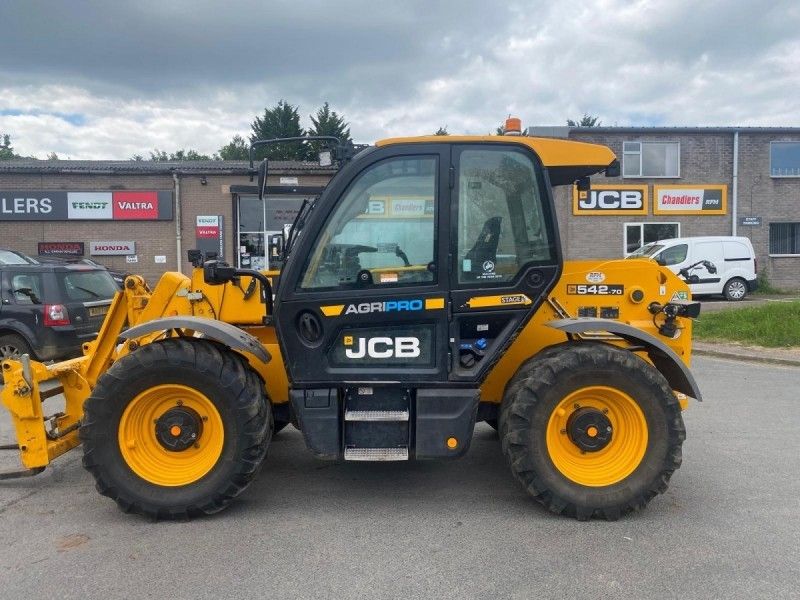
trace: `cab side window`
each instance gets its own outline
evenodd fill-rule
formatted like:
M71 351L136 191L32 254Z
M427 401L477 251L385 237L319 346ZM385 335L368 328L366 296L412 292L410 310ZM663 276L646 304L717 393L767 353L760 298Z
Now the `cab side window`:
M464 149L460 154L458 173L458 201L457 270L459 283L497 284L511 281L525 265L532 263L548 264L555 261L555 252L544 211L535 165L529 156L521 152L498 148Z
M687 244L680 244L666 249L660 254L658 262L666 266L678 264L684 262L687 256L688 246Z
M300 289L332 289L371 285L381 287L435 282L434 264L437 176L437 158L433 156L414 156L389 159L370 166L352 183L329 218L308 260L301 281Z

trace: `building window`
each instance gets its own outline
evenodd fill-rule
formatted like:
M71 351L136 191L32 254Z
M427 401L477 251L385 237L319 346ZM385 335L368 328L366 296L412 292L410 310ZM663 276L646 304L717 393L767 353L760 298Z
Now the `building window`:
M680 142L623 142L623 177L637 178L680 178Z
M770 175L773 177L800 177L800 142L770 142Z
M665 239L671 239L680 237L680 224L676 222L668 223L628 223L624 224L624 253L626 256L634 252L639 248L649 243Z
M769 254L772 256L800 255L800 222L792 223L770 223L769 238Z

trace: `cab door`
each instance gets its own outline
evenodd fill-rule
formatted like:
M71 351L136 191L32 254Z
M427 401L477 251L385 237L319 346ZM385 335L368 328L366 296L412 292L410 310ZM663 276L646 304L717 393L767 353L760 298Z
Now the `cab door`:
M450 301L452 313L450 332L452 367L449 377L451 381L480 383L493 363L497 361L516 334L536 311L560 276L562 260L549 182L538 158L530 149L518 144L485 143L472 145L458 145L453 148L453 186L451 217Z
M447 311L449 238L438 234L449 229L449 189L450 146L442 144L410 144L373 149L359 156L336 176L315 206L291 253L281 277L275 308L276 324L293 387L335 386L344 382L396 382L421 383L447 380L450 366Z

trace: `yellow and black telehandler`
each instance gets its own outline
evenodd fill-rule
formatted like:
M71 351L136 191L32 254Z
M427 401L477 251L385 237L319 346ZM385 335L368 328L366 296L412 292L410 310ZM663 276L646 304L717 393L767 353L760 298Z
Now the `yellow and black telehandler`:
M34 475L70 449L83 445L83 464L96 480L98 490L127 511L159 518L183 518L220 511L250 484L263 462L273 433L290 423L301 430L309 450L322 459L360 461L456 458L467 452L476 421L496 427L510 469L529 494L552 511L578 518L614 518L641 507L663 490L679 463L685 433L681 411L701 394L690 372L692 318L699 313L684 281L653 261L563 261L551 188L570 184L586 191L591 173L619 174L619 163L607 147L573 141L519 136L432 136L383 140L358 152L329 138L313 140L329 149L342 166L318 199L303 206L285 240L281 272L240 269L191 250L192 276L167 271L151 289L140 276L130 276L112 303L97 338L83 346L83 357L47 365L27 357L4 361L2 402L11 415L23 469L4 476ZM64 398L58 414L44 415L43 401ZM262 195L269 165L264 160L257 170Z

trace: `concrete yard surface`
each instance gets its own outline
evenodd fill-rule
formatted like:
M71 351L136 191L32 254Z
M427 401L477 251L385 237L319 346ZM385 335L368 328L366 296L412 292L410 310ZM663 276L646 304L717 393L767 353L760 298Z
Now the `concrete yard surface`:
M683 465L674 475L667 493L654 499L645 510L615 522L579 522L548 513L528 497L509 474L495 431L480 423L467 457L451 462L371 463L328 463L315 460L304 447L301 434L290 427L276 436L258 480L227 511L212 517L179 523L153 522L120 512L113 502L96 494L91 476L80 467L81 450L69 453L36 478L0 483L0 597L6 600L21 598L423 598L797 598L800 578L800 480L797 461L800 456L800 368L696 358L694 371L706 399L684 413L688 437L683 447ZM11 442L8 416L0 420L0 441ZM11 457L2 458L2 467L14 465Z

